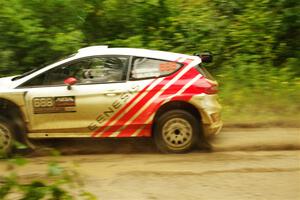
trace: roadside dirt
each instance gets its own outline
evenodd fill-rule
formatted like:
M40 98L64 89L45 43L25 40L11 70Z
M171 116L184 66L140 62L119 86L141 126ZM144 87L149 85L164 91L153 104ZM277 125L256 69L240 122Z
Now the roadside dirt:
M294 118L296 119L291 119L270 121L263 122L259 121L251 121L244 123L246 122L224 122L224 128L229 129L235 129L240 128L244 129L255 128L275 128L273 127L280 128L300 128L300 124L299 122L300 118L296 117Z

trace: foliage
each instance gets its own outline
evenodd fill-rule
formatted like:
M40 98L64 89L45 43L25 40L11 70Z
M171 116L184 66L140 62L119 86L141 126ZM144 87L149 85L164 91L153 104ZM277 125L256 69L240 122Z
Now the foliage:
M6 200L7 199L34 200L58 200L56 199L65 200L81 199L92 200L96 200L96 197L90 193L82 189L83 185L82 181L80 179L79 174L75 170L71 170L63 167L54 161L49 163L48 168L48 172L45 177L39 179L29 180L23 180L21 176L16 173L16 168L26 165L28 161L23 158L14 158L9 160L9 168L11 172L8 176L0 177L0 199Z
M191 54L198 51L211 50L215 56L211 70L217 77L221 85L221 98L225 107L225 115L231 115L237 112L243 112L255 115L257 110L270 114L279 111L287 113L291 110L299 110L299 102L297 106L299 95L299 80L300 72L299 68L300 2L295 0L192 0L56 0L50 0L46 1L36 0L29 1L25 0L0 0L0 76L4 76L23 72L47 62L53 61L58 57L73 53L77 49L83 46L105 44L112 46L138 47L178 52Z

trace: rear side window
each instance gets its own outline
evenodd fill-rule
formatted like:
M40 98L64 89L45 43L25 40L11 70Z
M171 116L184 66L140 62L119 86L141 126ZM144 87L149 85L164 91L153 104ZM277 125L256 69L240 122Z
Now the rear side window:
M140 79L151 78L155 78L168 75L173 73L178 70L181 66L181 64L175 62L169 61L160 60L148 58L135 57L133 60L132 65L131 75L131 79L135 80Z

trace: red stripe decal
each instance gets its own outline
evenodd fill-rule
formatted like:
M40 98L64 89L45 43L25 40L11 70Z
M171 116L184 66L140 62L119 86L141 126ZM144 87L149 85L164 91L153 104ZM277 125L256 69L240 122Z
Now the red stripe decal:
M151 124L147 124L145 127L143 127L142 131L136 136L138 137L150 137L151 136L152 126Z
M163 79L161 82L152 89L127 112L123 115L120 119L113 123L117 118L120 114L123 114L127 107L133 104L157 79L153 81L149 84L141 91L131 100L118 111L114 116L101 127L92 134L92 137L95 137L101 133L101 137L107 137L116 131L122 126L136 114L141 108L145 104L170 81L179 73L189 64L194 60L188 59L183 62L184 66L176 73ZM141 126L145 123L148 118L156 111L163 102L164 101L156 102L155 101L138 116L134 120L129 127L125 127L117 137L126 137L131 135L137 128L134 124ZM168 87L156 100L164 96L166 96L162 98L166 98L171 95L179 91L182 87L188 81L194 76L192 72L195 71L195 68L192 68L184 74L173 84ZM147 135L151 134L149 127L147 128L143 128L139 135ZM135 129L128 128L135 126ZM182 58L179 58L175 61L178 61Z
M147 108L138 116L130 123L133 125L141 124L145 124L145 123L150 116L160 107L163 102L164 99L173 94L175 94L186 84L191 80L190 78L193 73L194 75L195 70L196 69L192 68L187 72L178 80L168 88L159 96L155 100L151 105ZM127 134L128 134L128 132L125 128L125 130L121 131L118 137L125 137L122 135ZM130 130L131 134L132 134L136 131L134 130Z
M94 137L99 133L102 131L108 126L122 113L123 113L126 108L130 105L135 102L138 97L139 99L139 96L145 92L155 80L154 80L143 89L131 100L125 105L123 106L121 110L120 110L111 118L110 119L106 124L101 127L101 128L94 132L93 137Z
M138 93L138 94L126 104L120 109L122 110L120 110L102 126L92 134L92 137L95 137L108 126L122 113L123 113L126 108L130 105L135 102L138 97L139 99L139 96L145 92L155 80L152 80L154 81L150 81L152 82L146 86L139 92Z
M186 65L180 70L176 73L163 79L163 81L156 86L150 91L149 91L147 95L142 99L129 111L120 119L119 120L117 124L123 125L135 115L144 104L145 104L158 92L170 81L174 79L173 78L185 68L188 63L186 63ZM116 131L120 129L119 125L117 126L113 126L109 127L109 129L105 131L101 134L101 137L107 137ZM126 133L128 129L124 129L126 130L121 131L121 133ZM187 72L180 77L181 78L187 74ZM169 89L171 86L170 87L166 89L169 90ZM122 134L119 136L122 137Z
M164 79L150 91L136 104L123 116L120 118L116 124L118 125L116 126L112 126L107 129L109 130L104 131L101 135L101 137L107 137L111 134L119 129L121 125L124 125L130 118L134 116L139 109L153 97L156 93L162 89L165 84L164 82L172 78L170 77L168 77Z

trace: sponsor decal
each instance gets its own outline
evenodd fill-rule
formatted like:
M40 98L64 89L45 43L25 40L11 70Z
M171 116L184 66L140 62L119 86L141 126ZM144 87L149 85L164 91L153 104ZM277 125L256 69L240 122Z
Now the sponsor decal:
M175 62L164 62L166 63L161 63L159 66L160 72L172 72L176 71L177 67L178 69L178 64Z
M76 106L75 101L75 97L73 96L68 96L64 97L54 97L55 107L74 107Z
M101 113L97 116L96 120L90 124L89 124L88 128L90 131L94 131L100 128L101 124L108 120L109 119L113 116L114 116L117 111L128 102L131 97L139 90L139 86L133 86L132 88L128 90L128 92L120 94L119 98L116 100L112 102L111 106L105 109L105 111Z
M33 108L34 114L40 114L57 113L61 113L76 112L76 103L75 96L62 96L60 97L39 97L33 98Z

